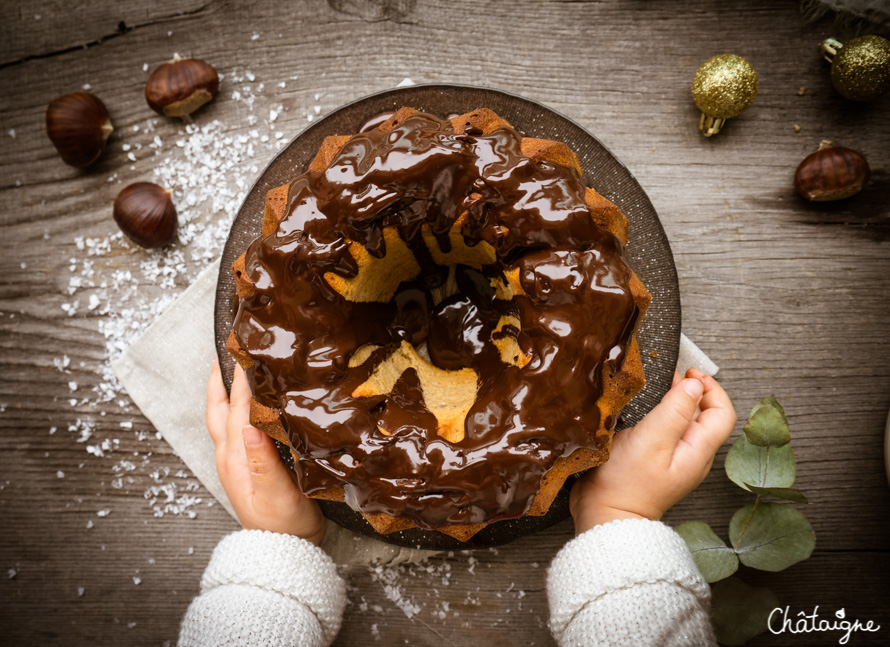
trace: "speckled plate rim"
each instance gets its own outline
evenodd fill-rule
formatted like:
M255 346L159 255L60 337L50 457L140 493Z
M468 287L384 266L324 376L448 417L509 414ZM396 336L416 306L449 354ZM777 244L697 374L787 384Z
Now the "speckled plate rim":
M630 263L654 297L637 337L643 356L648 384L624 410L619 428L633 425L655 406L669 388L679 352L681 316L678 281L670 245L650 199L628 169L593 135L570 118L534 100L493 88L454 84L425 84L381 91L343 105L307 127L278 152L261 173L241 204L224 248L217 287L215 315L215 342L227 389L230 385L235 362L224 347L231 328L234 283L230 265L260 232L265 194L305 170L325 136L356 132L363 122L376 114L408 105L442 116L490 107L527 135L564 141L578 153L586 183L619 206L630 220L628 252ZM437 532L417 528L384 535L377 533L360 514L343 503L319 501L326 517L351 530L395 545L438 550L498 546L554 525L569 516L568 495L573 479L569 479L546 515L539 517L524 517L492 523L466 543ZM291 458L282 444L282 457Z

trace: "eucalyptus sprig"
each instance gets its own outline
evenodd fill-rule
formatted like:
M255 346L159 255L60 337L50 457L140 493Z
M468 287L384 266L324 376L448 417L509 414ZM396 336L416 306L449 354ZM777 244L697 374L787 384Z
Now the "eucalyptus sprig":
M712 586L712 619L719 642L730 647L740 645L766 630L769 613L780 604L775 595L767 589L751 587L733 575L741 565L765 571L777 572L809 557L815 546L814 530L802 513L789 504L765 501L765 496L805 504L809 501L794 485L796 468L787 418L784 409L772 395L754 406L742 433L726 455L725 470L729 479L756 497L754 502L738 509L729 523L729 546L704 521L689 521L675 528L686 542L701 573Z

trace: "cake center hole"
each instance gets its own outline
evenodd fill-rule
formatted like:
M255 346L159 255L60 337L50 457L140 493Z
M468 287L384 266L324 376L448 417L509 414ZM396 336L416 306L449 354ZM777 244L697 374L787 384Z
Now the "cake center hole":
M449 371L470 367L488 353L498 354L492 343L492 334L497 328L502 312L509 304L495 300L495 291L490 282L480 271L464 265L450 265L446 280L436 287L424 289L413 283L402 284L394 297L396 313L390 330L395 338L408 341L435 366Z

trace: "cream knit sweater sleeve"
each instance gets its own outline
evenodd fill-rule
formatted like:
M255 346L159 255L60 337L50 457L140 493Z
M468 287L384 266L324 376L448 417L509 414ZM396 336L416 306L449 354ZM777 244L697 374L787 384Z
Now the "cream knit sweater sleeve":
M617 521L597 526L573 539L554 558L547 575L547 589L550 607L550 628L560 647L601 646L617 647L668 646L702 646L717 645L709 619L710 589L696 567L689 551L681 537L669 527L656 521L634 519Z
M193 600L182 622L179 639L180 647L240 646L289 647L324 647L331 643L339 630L346 601L345 583L339 575L333 562L320 548L305 540L292 536L256 530L242 530L225 537L214 550L201 582L201 594Z

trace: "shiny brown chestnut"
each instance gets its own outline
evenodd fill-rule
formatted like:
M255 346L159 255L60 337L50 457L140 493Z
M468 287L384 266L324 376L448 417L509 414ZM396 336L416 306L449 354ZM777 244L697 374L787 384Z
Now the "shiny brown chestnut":
M818 150L805 158L798 167L795 176L795 188L802 197L810 201L829 201L847 198L861 191L870 176L870 168L864 157L859 153L849 148L834 145L828 141L822 141Z
M216 96L219 88L219 78L216 70L203 60L192 58L182 58L175 54L173 60L160 66L151 72L146 84L145 97L148 104L156 113L171 117L179 117L191 114Z
M137 182L126 187L119 193L114 203L113 216L120 229L135 243L145 248L155 248L163 246L172 241L177 228L177 213L169 191L156 184L148 182Z
M108 138L113 131L108 112L103 102L95 95L85 92L77 92L56 97L49 105L46 112L46 126L47 134L63 161L70 166L85 167L94 162L103 152Z

